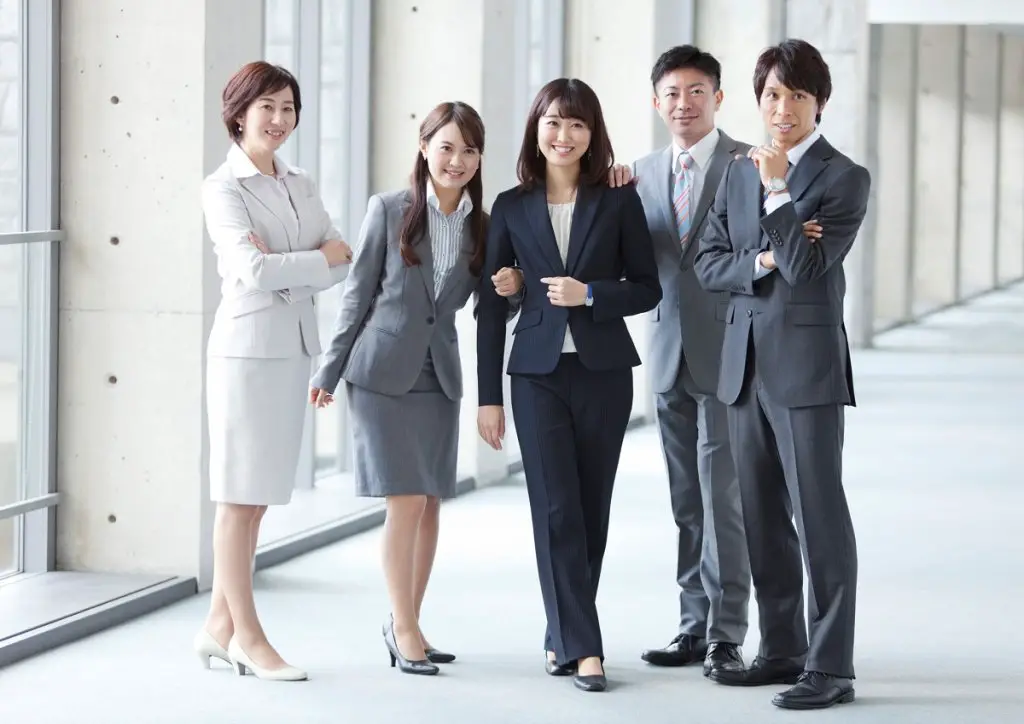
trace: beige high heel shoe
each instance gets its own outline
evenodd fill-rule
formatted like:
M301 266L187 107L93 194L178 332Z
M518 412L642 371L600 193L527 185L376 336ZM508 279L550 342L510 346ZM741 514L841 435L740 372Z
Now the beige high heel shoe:
M229 643L228 652L233 666L238 676L244 676L247 669L259 679L274 681L303 681L309 679L306 672L293 666L287 665L278 669L266 669L255 664L233 637Z
M207 669L211 669L211 662L213 658L219 659L230 665L232 662L228 653L205 629L201 629L196 635L193 642L193 648L195 653L200 659L203 668Z

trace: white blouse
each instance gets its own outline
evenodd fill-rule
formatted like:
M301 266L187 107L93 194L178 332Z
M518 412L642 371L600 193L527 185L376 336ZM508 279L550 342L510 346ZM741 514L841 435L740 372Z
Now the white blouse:
M571 228L575 202L559 204L548 204L549 216L563 265L567 262ZM567 324L562 350L562 353L575 353L576 349L570 330Z

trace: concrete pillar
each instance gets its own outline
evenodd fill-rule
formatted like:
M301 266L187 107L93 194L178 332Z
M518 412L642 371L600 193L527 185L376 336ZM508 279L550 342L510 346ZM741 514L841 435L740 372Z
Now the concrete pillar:
M910 25L888 25L875 27L881 38L878 56L872 60L878 65L877 108L877 126L884 131L877 136L877 165L874 176L876 217L885 221L875 226L876 252L874 266L874 315L876 327L883 328L908 319L911 313L912 249L914 212L917 57L917 27Z
M62 502L58 510L57 566L62 569L173 574L198 577L202 586L209 582L212 505L208 499L208 457L204 395L206 342L219 295L212 250L206 237L199 199L200 180L222 162L229 144L220 116L220 92L233 71L262 54L262 11L249 0L183 0L173 3L127 3L116 0L67 0L62 4L61 113L61 220L66 233L60 279L60 333L57 467Z
M1024 38L1016 35L1004 35L1002 43L1002 86L999 131L1000 135L997 236L997 283L1001 284L1024 278L1024 171L1024 82Z
M965 28L963 82L963 113L961 143L960 232L958 283L959 297L964 298L992 289L995 285L996 246L1000 164L999 101L1001 89L1000 70L1001 61L1000 34L983 27Z
M918 315L957 300L960 211L961 159L964 31L963 26L921 26L919 30L918 54L917 129L915 150L914 247L914 312Z
M373 69L371 96L374 141L371 157L371 192L379 192L407 186L418 148L418 127L425 115L440 102L459 100L476 107L487 125L487 145L483 158L486 207L498 192L510 186L520 139L508 133L512 100L485 86L485 79L502 78L514 59L514 44L507 36L515 15L515 5L498 0L422 0L414 5L381 1L373 5ZM476 331L471 302L456 318L465 384L461 415L459 462L459 476L474 475L482 485L505 476L509 459L505 452L495 452L482 442L477 432ZM459 53L437 53L439 39L458 37ZM354 212L354 219L360 219L365 209ZM489 80L488 85L504 88L503 84ZM452 36L454 22L458 29Z

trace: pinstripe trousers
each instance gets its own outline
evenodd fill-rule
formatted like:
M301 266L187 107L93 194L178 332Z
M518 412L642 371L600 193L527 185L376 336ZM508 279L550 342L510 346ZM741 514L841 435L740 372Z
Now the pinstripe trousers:
M555 653L559 665L590 656L603 657L603 645L595 601L607 539L611 499L624 436L632 407L633 377L631 368L595 372L584 367L575 353L565 353L552 373L545 375L511 375L512 411L522 456L531 511L539 578L547 622L544 649Z

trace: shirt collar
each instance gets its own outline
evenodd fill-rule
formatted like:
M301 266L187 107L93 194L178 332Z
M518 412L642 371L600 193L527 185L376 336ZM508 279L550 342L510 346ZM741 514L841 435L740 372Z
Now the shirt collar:
M688 149L690 155L693 159L698 169L702 170L706 169L713 155L720 137L720 131L716 128L714 128L697 142ZM679 155L684 150L678 145L676 141L673 141L673 165L674 169L678 170Z
M469 215L473 208L473 204L468 192L469 191L464 189L459 204L454 213L458 214L464 219ZM434 208L443 215L432 179L428 176L426 183L426 194L427 202Z
M263 175L244 151L235 143L230 148L227 155L227 160L231 170L236 178L243 179ZM290 174L299 173L276 154L274 155L275 178L282 178Z
M822 135L819 129L816 126L815 129L802 141L787 152L789 162L795 167L803 157L809 149Z

